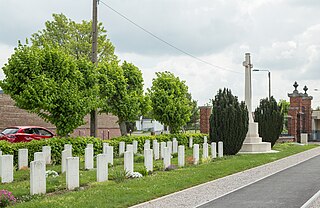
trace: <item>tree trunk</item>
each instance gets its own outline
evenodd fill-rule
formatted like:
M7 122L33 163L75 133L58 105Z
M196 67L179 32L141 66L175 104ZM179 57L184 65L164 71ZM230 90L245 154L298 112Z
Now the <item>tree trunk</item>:
M119 125L121 133L122 136L126 136L127 134L126 122L125 121L121 121L120 123L119 121Z

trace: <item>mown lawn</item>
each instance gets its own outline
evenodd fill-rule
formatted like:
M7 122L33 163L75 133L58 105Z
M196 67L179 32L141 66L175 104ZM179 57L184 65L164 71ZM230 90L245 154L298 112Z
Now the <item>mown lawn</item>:
M162 171L162 161L155 162L156 170L153 174L139 179L126 179L118 184L114 180L123 168L123 158L118 158L114 160L115 166L109 168L109 181L100 183L95 182L96 178L96 170L84 171L83 158L80 167L80 184L81 188L75 191L66 191L65 186L65 175L60 173L61 166L47 166L47 170L56 170L61 175L56 178L47 178L47 194L40 196L29 196L29 170L15 171L14 176L15 182L8 184L1 184L1 189L6 189L12 192L17 197L19 202L14 206L19 207L75 207L79 208L84 207L126 207L146 201L174 192L193 186L219 178L273 161L316 147L317 145L302 146L286 143L282 144L278 144L272 149L280 151L278 153L268 154L225 156L224 158L216 159L211 162L206 161L201 164L196 166L189 164L184 168L177 169L170 171ZM135 171L143 170L143 161L141 157L135 156ZM192 151L187 149L185 157L192 156ZM177 165L177 158L172 158L172 163Z

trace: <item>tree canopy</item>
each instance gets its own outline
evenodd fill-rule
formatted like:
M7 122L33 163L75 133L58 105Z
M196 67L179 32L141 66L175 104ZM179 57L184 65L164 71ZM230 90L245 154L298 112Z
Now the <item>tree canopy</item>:
M173 73L167 71L163 72L157 72L154 80L153 78L152 87L148 91L151 103L152 109L152 114L153 118L170 127L170 132L175 133L179 131L190 119L192 107L192 103L188 96L188 88L184 81L180 81L179 77L175 77Z
M39 47L23 45L19 44L15 51L3 69L6 76L4 80L0 82L1 88L15 100L17 106L30 112L38 114L40 117L56 126L58 135L65 136L79 126L83 124L83 119L96 104L93 100L97 93L97 87L87 88L86 84L87 76L91 79L95 79L94 67L91 63L86 61L81 58L76 60L71 56L58 48L54 48L49 46Z

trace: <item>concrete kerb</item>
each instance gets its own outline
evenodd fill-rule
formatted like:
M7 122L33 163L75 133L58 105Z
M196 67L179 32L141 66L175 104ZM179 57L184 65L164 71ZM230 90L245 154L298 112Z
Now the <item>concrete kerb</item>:
M253 168L211 181L183 190L173 193L167 195L156 199L132 206L132 208L149 207L158 207L168 203L176 208L181 207L195 207L200 206L208 202L216 199L226 195L247 186L270 176L274 174L301 163L319 155L320 153L320 147L312 149L287 157ZM262 176L258 176L254 175L257 178L247 182L245 181L237 180L244 184L236 185L228 190L220 191L224 186L223 184L227 181L231 180L238 179L246 175L252 175L250 172L259 172L259 169ZM291 162L283 167L276 167L282 165L285 162ZM275 167L275 171L269 171L273 166ZM205 193L202 191L207 191L210 190L209 192ZM270 173L265 173L267 169ZM217 190L212 190L214 188Z

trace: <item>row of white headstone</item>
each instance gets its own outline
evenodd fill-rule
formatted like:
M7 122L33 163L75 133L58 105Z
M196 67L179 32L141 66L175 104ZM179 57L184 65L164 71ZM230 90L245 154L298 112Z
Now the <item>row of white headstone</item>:
M46 193L46 164L51 164L51 147L47 146L44 146L41 152L34 153L34 160L30 164L30 195ZM62 152L62 158L61 163L62 173L66 172L66 181L67 189L72 190L79 187L79 157L72 157L72 145L66 143ZM171 154L178 152L178 166L182 168L185 164L185 147L182 145L178 146L178 141L174 138L173 141L161 142L161 157L163 160L164 168L168 168L171 164ZM108 143L103 143L103 154L97 155L97 181L100 182L108 180L108 163L113 164L113 146L109 146ZM3 155L0 150L0 175L2 183L9 183L13 181L13 155ZM156 140L153 140L153 146L157 152L150 148L150 141L146 140L144 147L144 164L147 171L153 171L153 160L157 158L159 159L159 145ZM134 167L134 152L137 151L137 141L133 141L133 144L127 144L124 154L124 170L129 174L133 173ZM85 169L94 169L94 151L93 144L88 144L85 150ZM18 152L18 164L19 170L28 166L28 149L20 149ZM193 147L193 154L194 164L199 164L199 144L195 144ZM217 155L216 148L216 143L211 143L211 157L215 159ZM208 158L208 143L203 143L203 158ZM218 156L223 157L223 146L222 142L218 142ZM119 150L123 143L119 145ZM158 153L154 155L154 151Z

